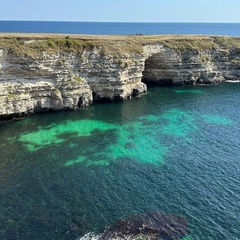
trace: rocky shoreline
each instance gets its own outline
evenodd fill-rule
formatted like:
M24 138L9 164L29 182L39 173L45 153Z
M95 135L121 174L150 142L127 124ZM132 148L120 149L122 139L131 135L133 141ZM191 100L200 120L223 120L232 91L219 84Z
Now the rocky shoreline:
M11 34L0 34L0 119L22 116L32 113L81 109L90 105L94 101L118 101L140 96L146 93L148 84L175 86L190 85L210 85L226 81L238 81L240 77L240 39L232 37L196 36L179 35L173 36L85 36L73 35L69 36L57 35Z

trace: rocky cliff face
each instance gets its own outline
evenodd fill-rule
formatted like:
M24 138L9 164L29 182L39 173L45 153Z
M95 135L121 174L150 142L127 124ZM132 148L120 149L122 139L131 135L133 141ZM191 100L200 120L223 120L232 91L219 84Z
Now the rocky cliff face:
M167 85L181 85L214 84L228 80L240 80L240 52L238 48L233 48L229 49L223 46L216 49L187 49L179 51L179 50L163 47L155 46L156 49L153 54L148 57L145 62L145 67L143 71L143 82L152 84ZM149 53L149 45L143 49Z
M17 38L13 36L7 38L3 35L0 44L0 116L5 117L52 110L78 109L89 105L95 100L122 100L146 94L146 83L177 85L213 84L223 81L240 79L240 41L236 39L192 37L189 41L186 37L174 37L170 38L156 37L139 37L117 38L113 40L100 39L97 43L92 39L91 45L87 45L84 38L84 46L79 44L78 39L72 41L68 39L62 40L45 38L35 39L31 35Z

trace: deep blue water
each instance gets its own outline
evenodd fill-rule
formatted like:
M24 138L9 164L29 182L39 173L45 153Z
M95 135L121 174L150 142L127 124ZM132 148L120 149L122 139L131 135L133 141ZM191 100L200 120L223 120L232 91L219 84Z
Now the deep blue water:
M93 105L83 111L42 114L31 116L19 122L0 123L0 239L9 240L22 240L35 239L42 240L63 239L72 240L90 231L100 231L105 227L117 220L133 214L157 211L183 217L188 223L192 240L240 240L240 234L240 112L239 108L240 84L227 83L216 86L187 88L151 88L146 96L124 102ZM204 23L113 23L61 22L30 22L0 21L0 32L29 32L96 34L204 34L240 36L240 24Z
M121 23L99 22L52 22L30 21L0 21L0 32L12 32L35 33L53 33L76 34L94 34L98 35L119 34L196 34L219 35L240 36L240 23Z
M240 240L240 234L240 119L239 101L240 97L240 83L226 83L215 86L180 88L151 88L146 96L123 102L94 105L81 111L41 114L31 116L22 121L0 124L0 238L5 240L28 239L48 240L57 239L75 239L90 231L99 231L116 220L134 214L155 211L181 216L187 220L192 240Z

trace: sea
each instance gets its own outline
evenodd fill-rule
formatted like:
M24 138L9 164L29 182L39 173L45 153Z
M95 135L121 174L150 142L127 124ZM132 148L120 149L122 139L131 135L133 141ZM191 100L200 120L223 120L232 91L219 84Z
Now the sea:
M240 23L155 23L123 22L114 22L116 23L108 22L59 22L49 21L51 22L43 21L0 21L0 32L43 33L51 33L74 34L83 34L106 35L114 35L137 34L145 34L149 35L158 34L194 34L217 35L240 36Z
M213 86L175 87L148 87L148 93L144 96L125 101L94 104L80 111L55 112L31 115L19 121L2 122L0 126L0 240L26 240L30 239L43 240L61 239L74 240L90 232L98 233L119 220L138 214L144 214L156 212L184 218L190 232L181 239L196 240L240 240L240 232L240 83L229 82ZM115 23L81 23L11 22L1 21L0 32L50 32L96 34L133 34L137 33L152 34L217 34L239 36L240 31L239 24L185 24Z

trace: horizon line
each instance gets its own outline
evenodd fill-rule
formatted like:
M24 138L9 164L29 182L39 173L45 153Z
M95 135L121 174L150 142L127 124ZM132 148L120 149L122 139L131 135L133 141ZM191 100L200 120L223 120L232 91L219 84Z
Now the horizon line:
M220 22L208 21L210 22L205 21L201 22L201 21L164 21L93 21L69 20L29 20L25 19L25 20L14 19L8 20L10 19L0 19L0 21L4 21L15 22L61 22L78 23L224 23L235 24L239 24L240 22Z

